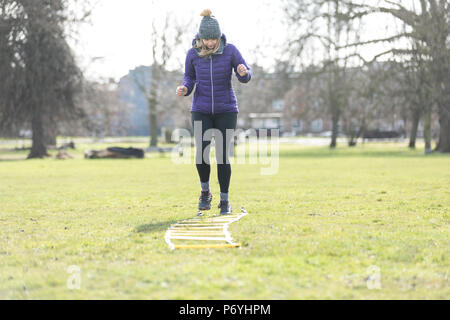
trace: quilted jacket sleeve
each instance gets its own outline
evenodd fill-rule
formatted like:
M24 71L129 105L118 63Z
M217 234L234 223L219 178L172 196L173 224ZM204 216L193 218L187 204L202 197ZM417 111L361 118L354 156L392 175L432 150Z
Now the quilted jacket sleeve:
M184 75L183 86L187 87L188 90L185 96L189 96L192 92L195 86L196 80L196 76L195 69L192 62L193 62L193 56L191 51L189 51L186 58L185 65L185 73Z
M250 68L245 61L242 56L238 49L234 46L233 45L233 49L232 62L235 73L237 77L240 82L245 83L249 82L251 79L251 72ZM237 71L237 67L241 64L245 65L248 71L247 75L243 77L241 77Z

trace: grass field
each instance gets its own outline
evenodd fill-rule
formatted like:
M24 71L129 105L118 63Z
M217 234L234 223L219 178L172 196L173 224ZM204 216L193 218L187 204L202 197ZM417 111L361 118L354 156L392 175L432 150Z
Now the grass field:
M83 149L102 148L107 144L78 144L72 160L19 160L26 157L27 151L10 151L11 145L1 144L0 160L0 299L448 299L450 295L449 277L450 219L450 156L436 154L424 156L422 146L416 151L409 151L403 143L369 143L350 149L343 145L332 151L325 147L306 147L290 144L280 145L279 174L266 176L260 174L261 164L234 164L229 198L236 211L243 204L250 214L230 228L233 238L244 245L239 249L169 250L163 238L169 224L195 216L200 187L194 164L175 165L168 155L150 154L142 160L84 160ZM219 191L216 169L213 165L211 175L214 209L210 214L216 214ZM71 265L79 269L80 288L69 289L67 284L73 277ZM379 288L370 288L368 276L375 269L379 277ZM146 146L143 142L132 144L136 147Z

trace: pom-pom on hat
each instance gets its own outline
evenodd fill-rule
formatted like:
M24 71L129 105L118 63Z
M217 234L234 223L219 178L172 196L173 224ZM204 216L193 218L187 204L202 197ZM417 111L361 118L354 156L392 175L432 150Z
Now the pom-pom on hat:
M201 14L200 14L203 18L200 24L199 33L199 38L202 39L215 39L219 38L223 35L222 34L218 21L212 14L211 10L210 9L207 9L203 10Z

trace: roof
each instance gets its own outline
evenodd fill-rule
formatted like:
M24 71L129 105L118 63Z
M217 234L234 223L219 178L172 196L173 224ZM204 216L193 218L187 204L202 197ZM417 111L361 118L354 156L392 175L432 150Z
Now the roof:
M249 118L281 118L283 117L283 113L250 113L249 116Z

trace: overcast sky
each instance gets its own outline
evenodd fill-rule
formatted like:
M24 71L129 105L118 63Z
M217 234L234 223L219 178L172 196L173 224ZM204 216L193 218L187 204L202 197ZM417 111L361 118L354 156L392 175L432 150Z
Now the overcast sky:
M181 64L184 60L184 54L187 50L201 20L200 14L203 9L210 8L220 23L222 31L226 35L229 42L236 45L250 65L257 59L259 64L270 66L280 46L286 39L285 25L280 0L191 0L187 1L175 0L97 0L97 4L94 8L91 18L91 23L81 27L78 37L78 42L73 45L77 55L87 77L93 79L106 79L111 77L117 80L139 65L151 65L151 21L154 16L166 11L179 19L193 21L183 43L184 49L176 56ZM386 32L386 23L374 20L366 36L372 36ZM264 53L271 58L263 59L254 53L258 44L263 47Z
M229 42L235 44L249 63L254 62L251 55L257 43L261 43L274 36L280 39L277 35L275 30L283 30L279 19L281 12L278 2L267 0L229 0L225 1L197 0L182 1L174 0L159 1L143 0L99 0L91 16L91 23L81 27L78 37L78 41L74 46L77 55L89 78L105 78L112 77L118 79L127 74L129 70L139 65L150 65L151 39L151 23L153 16L166 10L182 20L192 20L193 24L187 32L183 50L187 51L201 20L200 14L203 9L210 8L220 23L222 31L226 35ZM179 57L182 61L185 57Z

